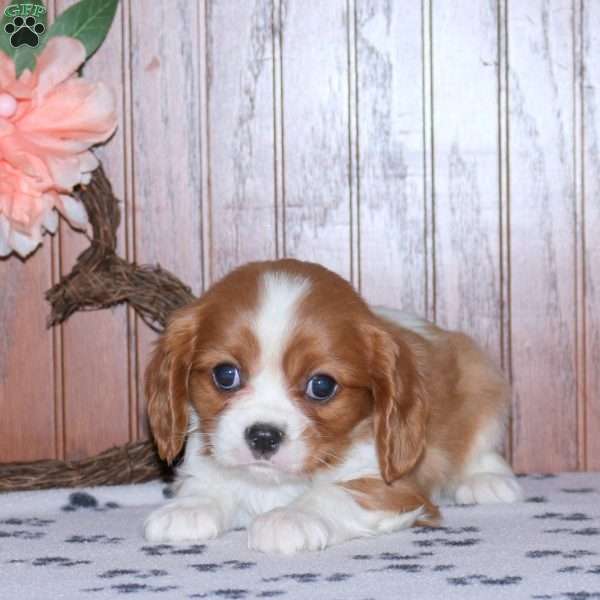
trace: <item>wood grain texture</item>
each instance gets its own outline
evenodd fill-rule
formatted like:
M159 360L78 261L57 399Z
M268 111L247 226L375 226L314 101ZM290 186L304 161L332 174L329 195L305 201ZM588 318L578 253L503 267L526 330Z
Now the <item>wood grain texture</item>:
M142 10L137 10L133 4L130 16L131 53L131 74L134 214L135 222L135 259L141 263L159 263L190 285L197 295L202 287L201 192L200 122L198 60L199 20L198 5L184 0L174 0L167 2L145 2ZM140 323L138 329L138 362L143 373L154 334ZM139 402L140 432L146 432L146 411L144 402Z
M497 15L494 3L462 1L450 3L435 0L432 4L433 81L434 173L436 319L440 324L468 332L487 348L500 364L500 250L499 231L498 110Z
M372 303L405 308L424 315L426 310L425 214L423 176L423 121L422 10L417 3L402 5L385 0L358 0L356 7L358 141L359 155L360 253L360 266L362 293Z
M49 237L45 236L43 245L24 263L14 256L0 261L0 462L41 459L56 456L55 433L53 339L45 325L46 307L42 295L51 284L51 249Z
M271 0L255 0L241 3L218 1L208 2L206 30L207 31L209 158L210 187L211 279L217 279L238 265L249 260L262 260L274 257L276 253L274 181L273 8Z
M435 322L436 315L435 276L435 222L434 199L434 145L433 122L433 72L432 59L433 45L431 40L432 30L432 0L422 0L422 57L423 113L423 187L425 222L425 264L426 270L425 293L425 317Z
M23 261L14 255L0 260L0 461L31 460L57 457L55 401L55 360L60 362L60 356L54 356L53 335L46 329L45 320L47 307L43 299L43 292L52 285L52 237L45 234L43 244L28 260ZM0 12L9 4L8 0L0 0Z
M290 0L282 3L282 56L284 163L285 209L285 254L290 256L319 262L350 279L350 234L348 74L347 19L346 2L342 0L323 2L316 0Z
M107 41L85 69L84 76L109 83L116 90L120 125L116 135L99 153L124 208L118 251L133 261L162 264L191 285L195 293L241 262L287 255L320 262L352 280L370 302L408 308L475 335L512 374L514 387L513 458L519 472L600 468L600 220L600 4L594 0L395 1L389 0L200 0L123 0ZM84 238L63 226L59 237L49 238L29 260L0 259L0 462L64 456L80 457L147 434L141 379L154 335L126 309L74 316L60 329L46 331L43 293L85 246ZM76 0L50 0L50 12L63 9Z
M500 266L501 287L500 308L501 321L500 328L500 360L503 371L510 381L512 381L511 342L510 329L511 318L510 305L510 237L509 233L510 221L509 180L509 134L508 51L507 0L500 0L497 5L498 33L498 81L499 85L498 110L498 124L499 146L498 150L499 182ZM512 463L512 411L509 415L504 437L504 455Z
M583 155L584 173L584 241L585 279L586 353L586 409L584 414L587 468L600 471L600 375L600 285L600 204L598 200L600 196L600 4L592 0L585 0L583 4L583 117L584 139Z
M513 444L514 465L521 471L571 470L577 468L577 432L575 358L575 294L573 133L573 84L572 1L541 1L524 2L510 1L508 8L510 136L511 261L512 365L515 393Z
M98 453L105 449L129 441L128 325L126 307L119 307L112 310L76 314L63 325L62 337L65 452L67 458L74 459ZM110 86L114 93L116 110L119 120L118 130L107 146L95 150L110 179L117 197L122 200L122 224L118 232L118 252L126 257L125 237L127 229L128 206L125 193L123 117L124 113L123 92L123 61L119 59L127 54L122 37L123 24L122 3L118 9L110 32L100 49L85 66L84 76L92 81L101 81ZM88 245L86 237L74 231L63 221L60 232L62 274L69 272L77 257ZM77 0L57 1L56 10L61 12Z

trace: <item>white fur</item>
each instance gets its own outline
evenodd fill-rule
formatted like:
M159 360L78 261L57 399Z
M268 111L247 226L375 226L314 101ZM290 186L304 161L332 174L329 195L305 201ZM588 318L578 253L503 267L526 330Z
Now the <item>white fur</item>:
M194 410L190 411L190 428L184 460L179 470L176 498L150 514L145 523L145 534L148 541L173 543L211 539L232 528L248 527L248 547L259 551L291 554L299 551L316 550L354 538L386 533L411 526L422 514L422 508L406 513L367 510L361 507L349 492L337 483L380 474L373 440L355 443L342 463L309 479L299 473L308 451L301 436L308 419L289 397L280 359L294 329L297 305L309 289L308 281L288 276L271 274L264 277L262 294L254 319L254 333L260 346L259 369L220 418L211 440L215 456L203 455L204 440L198 429L198 418ZM458 503L501 501L510 502L520 498L519 487L510 469L495 450L501 431L501 424L494 422L477 440L463 473L449 492ZM268 460L255 461L244 441L244 429L257 422L276 425L285 431L285 437L279 450ZM397 311L377 311L424 336L431 335L426 322Z
M302 469L308 450L301 436L309 420L290 398L281 364L283 353L295 326L297 305L310 288L308 280L283 274L268 273L264 276L259 304L253 319L253 331L260 349L258 372L246 384L243 390L237 394L235 402L220 417L212 441L216 460L226 466L256 465L263 462L284 472L294 474ZM246 443L244 437L245 429L257 423L265 423L276 426L284 432L285 436L279 450L267 461L256 461Z
M275 475L272 481L263 476L259 477L249 468L223 468L209 457L196 455L188 458L188 449L180 474L181 478L177 491L177 498L150 514L145 524L145 536L149 541L173 543L211 539L234 527L248 527L248 546L256 550L287 554L307 550L316 550L354 538L376 535L411 526L421 516L421 509L405 513L366 510L359 506L349 492L333 482L311 481L301 478L279 481ZM351 475L350 464L340 469L339 475L345 478L360 476L364 471Z
M281 358L294 328L298 303L310 287L307 281L289 276L268 274L264 279L261 297L254 319L254 332L260 348L259 369L238 395L232 406L221 415L211 440L214 458L201 454L205 443L198 430L198 417L193 410L190 415L190 428L184 461L180 469L177 497L151 514L145 522L145 537L152 542L179 542L210 539L233 527L248 526L248 547L262 551L289 554L303 550L316 550L356 537L367 536L411 526L421 514L420 510L400 514L391 512L366 510L356 503L351 493L335 483L378 473L378 463L373 441L354 445L343 463L311 480L298 475L309 451L301 436L309 420L290 398L282 371ZM255 423L270 423L285 431L285 437L279 450L267 461L255 461L244 440L244 430Z
M364 477L380 477L379 465L374 440L357 442L350 448L343 462L325 471L321 471L315 475L314 481L320 483L341 482Z
M404 513L365 510L357 504L350 493L342 488L331 484L313 484L309 490L287 506L264 513L253 520L248 531L248 544L251 549L267 552L275 552L285 554L292 554L299 551L316 550L354 538L380 534L411 526L422 513L422 509Z
M469 458L464 467L461 479L452 487L451 494L457 504L482 504L503 502L510 503L522 500L522 490L511 469L504 459L497 451L501 441L503 427L501 419L493 419L488 426L480 431L474 444Z

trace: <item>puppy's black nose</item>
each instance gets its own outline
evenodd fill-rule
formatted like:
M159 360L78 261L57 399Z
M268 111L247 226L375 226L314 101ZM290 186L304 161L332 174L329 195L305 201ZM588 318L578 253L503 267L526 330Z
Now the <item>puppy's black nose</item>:
M261 423L257 423L245 429L245 439L255 458L268 458L277 452L279 446L284 436L284 432L278 428L272 425Z

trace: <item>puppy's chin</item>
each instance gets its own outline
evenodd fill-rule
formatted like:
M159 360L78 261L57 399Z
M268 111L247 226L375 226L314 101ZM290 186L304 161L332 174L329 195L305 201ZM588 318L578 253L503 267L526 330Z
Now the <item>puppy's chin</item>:
M277 468L277 467L265 461L258 461L260 462L253 463L239 467L246 471L251 478L257 481L268 483L275 483L277 484L292 481L296 481L302 477L299 474Z
M220 460L218 456L213 455L213 459L223 468L230 471L239 477L250 479L256 482L273 484L290 483L294 483L308 479L307 475L300 469L292 467L283 467L266 460L260 460L249 462L238 462L230 460Z

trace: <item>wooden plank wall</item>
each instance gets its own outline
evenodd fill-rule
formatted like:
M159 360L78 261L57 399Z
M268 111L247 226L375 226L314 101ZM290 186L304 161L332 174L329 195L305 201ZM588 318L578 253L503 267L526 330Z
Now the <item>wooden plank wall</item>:
M108 40L85 69L85 76L109 82L116 94L120 129L98 153L124 206L118 250L132 261L159 262L189 283L197 294L240 262L289 255L321 262L345 276L373 303L405 307L474 335L506 370L514 384L513 413L506 450L518 472L600 469L600 234L600 7L595 0L478 1L300 0L155 0L122 0ZM85 244L83 237L64 227L28 260L0 260L0 461L82 457L148 434L140 380L154 335L126 308L76 315L61 327L46 331L43 292L68 269ZM47 5L52 16L74 0L54 0Z

